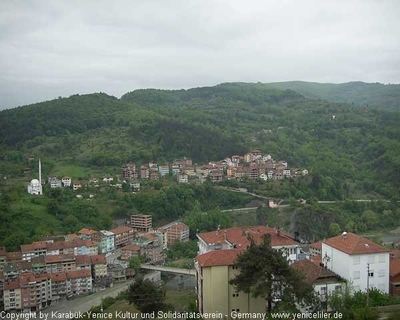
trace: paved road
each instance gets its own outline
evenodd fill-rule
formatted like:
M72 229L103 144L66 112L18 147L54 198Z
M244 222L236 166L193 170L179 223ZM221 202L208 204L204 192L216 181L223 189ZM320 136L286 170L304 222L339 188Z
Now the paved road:
M116 284L111 288L83 297L77 297L72 300L62 302L51 306L47 308L40 313L48 315L47 320L53 320L58 319L57 314L53 314L53 312L65 313L74 312L72 313L79 312L85 313L92 307L101 305L102 300L106 297L115 297L121 292L127 289L129 285L132 281ZM62 317L63 320L67 317Z

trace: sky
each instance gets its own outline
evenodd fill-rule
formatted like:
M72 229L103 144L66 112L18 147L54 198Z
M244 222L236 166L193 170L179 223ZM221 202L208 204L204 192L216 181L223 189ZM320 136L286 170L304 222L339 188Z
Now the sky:
M400 83L400 0L325 0L262 0L258 1L228 0L111 0L59 1L24 0L0 0L0 110L77 94L103 92L118 97L127 92L142 88L176 89L209 86L224 82L272 82L297 80L336 83L355 81L390 83Z

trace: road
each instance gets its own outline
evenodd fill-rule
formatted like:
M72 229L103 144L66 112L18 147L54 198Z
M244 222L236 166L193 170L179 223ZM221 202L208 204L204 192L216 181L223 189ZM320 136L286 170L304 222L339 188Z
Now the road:
M92 307L101 305L102 300L106 297L115 297L121 292L128 289L128 286L133 282L131 281L127 282L115 284L112 288L105 289L107 290L97 292L88 296L82 297L77 297L72 300L67 300L57 304L50 306L40 313L48 315L47 320L53 320L58 319L57 314L53 314L53 312L58 312L59 314L73 312L73 313L78 312L84 313L88 311ZM64 319L66 317L61 317Z

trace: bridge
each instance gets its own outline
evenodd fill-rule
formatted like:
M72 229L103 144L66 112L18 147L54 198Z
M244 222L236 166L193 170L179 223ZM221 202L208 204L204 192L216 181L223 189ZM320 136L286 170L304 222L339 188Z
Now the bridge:
M141 269L149 270L153 270L158 271L170 273L185 275L190 275L195 276L196 274L196 270L194 269L190 269L178 268L170 267L158 266L146 264L142 264L141 267Z

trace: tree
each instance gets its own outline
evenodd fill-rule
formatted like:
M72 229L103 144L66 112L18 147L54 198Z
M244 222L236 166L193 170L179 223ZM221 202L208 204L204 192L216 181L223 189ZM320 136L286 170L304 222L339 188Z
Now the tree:
M154 311L157 312L161 310L165 310L168 306L164 303L165 299L165 290L161 285L154 283L147 279L141 278L136 279L134 283L129 286L128 293L128 302L135 305L141 312L149 313Z
M135 256L131 258L129 262L129 268L134 269L136 274L138 273L141 267L142 262L140 258L141 257Z
M245 252L238 256L235 266L240 269L240 273L233 279L229 282L240 291L252 294L254 298L261 297L267 299L267 312L271 313L273 299L279 299L285 304L294 308L296 303L312 303L313 299L313 290L312 286L305 282L300 274L290 267L286 258L281 251L276 250L271 247L269 235L264 235L262 244L257 244L251 238L251 245Z

